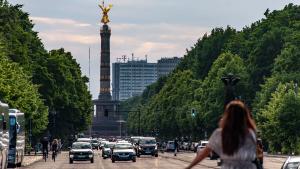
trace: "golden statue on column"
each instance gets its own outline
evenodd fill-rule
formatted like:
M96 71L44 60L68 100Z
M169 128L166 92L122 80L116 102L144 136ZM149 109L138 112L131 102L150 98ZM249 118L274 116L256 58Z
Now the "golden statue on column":
M110 3L108 7L105 7L104 2L104 0L101 6L100 4L99 7L101 8L103 16L102 17L101 22L105 24L109 23L110 22L109 18L108 13L112 7L112 6Z

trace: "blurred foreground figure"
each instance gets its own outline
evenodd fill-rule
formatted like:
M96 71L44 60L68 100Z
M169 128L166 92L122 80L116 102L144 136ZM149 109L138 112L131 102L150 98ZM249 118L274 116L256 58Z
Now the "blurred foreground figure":
M222 164L221 169L255 169L257 168L254 162L256 158L256 127L254 122L251 117L249 109L245 105L242 101L238 100L232 100L226 107L221 121L220 122L220 127L214 131L210 138L207 147L200 151L190 165L185 169L189 169L191 168L208 156L211 151L215 152L219 155L222 160Z

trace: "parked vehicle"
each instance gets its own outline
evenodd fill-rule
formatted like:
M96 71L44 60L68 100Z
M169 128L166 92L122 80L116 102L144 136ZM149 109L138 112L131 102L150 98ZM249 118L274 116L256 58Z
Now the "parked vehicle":
M289 156L282 166L281 169L298 169L300 166L300 156L292 156L294 157Z
M197 142L192 142L191 146L191 150L194 150L192 151L197 152L197 148L199 143Z
M0 153L0 169L5 169L7 168L8 160L7 162L8 157L9 141L9 108L8 104L2 103L0 100L0 113L1 111L0 118L0 139L1 144Z
M210 142L206 141L202 141L204 140L200 141L200 142L197 147L197 152L202 150L202 149L206 147L206 145ZM208 156L210 159L211 160L218 159L219 157L220 156L213 151L212 150Z
M136 162L136 153L134 149L132 144L128 143L117 143L113 148L112 152L112 156L111 159L113 164L116 161L128 161L133 160L131 161Z
M71 147L69 153L69 162L70 164L74 162L72 161L90 161L92 164L94 161L94 153L92 149L91 143L85 142L74 142Z
M9 109L9 141L8 160L8 168L21 167L22 162L24 157L25 149L25 120L24 113L23 113L16 109Z
M173 141L168 141L166 146L166 150L167 152L170 151L175 151L175 142Z
M103 146L102 151L102 155L103 159L105 159L111 157L112 149L116 143L117 142L108 142Z
M141 137L138 143L137 153L137 157L140 157L140 155L151 155L157 157L158 157L158 151L156 139L153 137Z
M197 152L203 150L201 149L205 148L208 143L208 141L201 140L197 147Z
M181 149L184 150L190 150L191 144L187 142L183 142L181 145Z

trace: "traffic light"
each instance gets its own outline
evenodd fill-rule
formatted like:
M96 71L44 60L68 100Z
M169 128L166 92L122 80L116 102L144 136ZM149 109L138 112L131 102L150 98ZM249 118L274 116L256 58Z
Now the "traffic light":
M191 114L193 118L194 117L196 116L196 112L194 108L191 110Z

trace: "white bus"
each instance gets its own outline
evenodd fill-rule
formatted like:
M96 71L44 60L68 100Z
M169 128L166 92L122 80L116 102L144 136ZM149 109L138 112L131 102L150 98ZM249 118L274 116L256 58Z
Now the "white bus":
M24 157L25 145L25 120L24 113L23 113L16 109L9 109L9 142L8 161L8 167L20 167L22 163Z
M0 169L6 169L7 167L8 152L9 142L9 135L8 131L9 127L9 108L7 104L3 103L0 100Z

